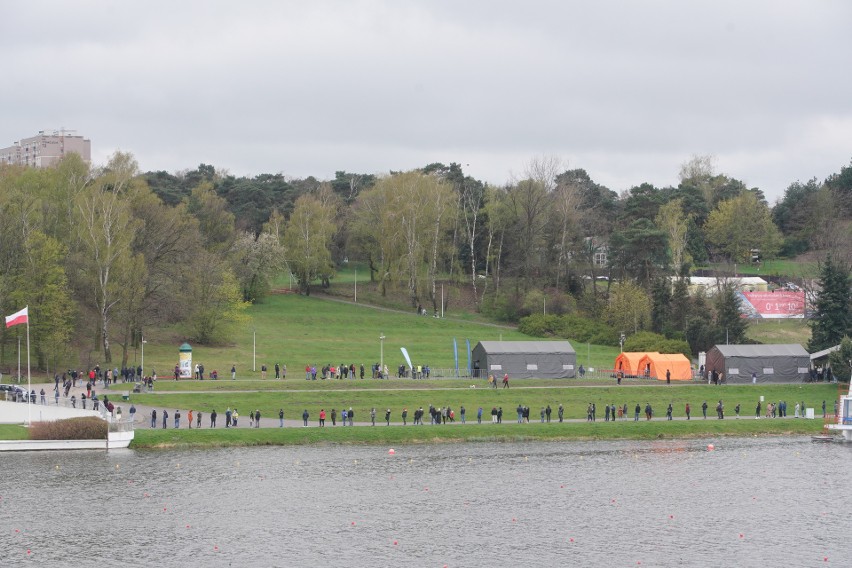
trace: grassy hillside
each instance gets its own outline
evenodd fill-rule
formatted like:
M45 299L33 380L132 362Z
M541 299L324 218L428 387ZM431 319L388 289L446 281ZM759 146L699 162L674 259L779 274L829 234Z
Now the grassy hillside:
M802 319L759 319L757 320L751 320L748 328L747 335L749 338L765 344L781 344L794 343L806 346L811 337L811 330L806 320Z
M290 375L303 375L305 364L365 364L368 370L372 363L379 362L381 345L379 337L384 334L384 360L391 371L404 362L399 347L406 347L414 365L427 364L434 368L454 368L453 337L458 341L460 368L467 366L465 339L470 339L471 347L481 340L527 340L531 339L510 327L463 321L450 318L439 319L417 315L412 312L401 312L293 294L273 294L262 303L250 307L251 324L238 332L233 345L222 347L194 346L193 361L204 363L207 374L214 369L218 370L221 378L229 378L231 365L236 364L238 378L259 378L262 364L266 364L272 377L272 368L276 362L286 364ZM146 372L156 369L159 376L167 376L177 361L180 341L167 331L153 331L146 333L145 358ZM617 354L617 348L576 345L579 361L588 366L609 366ZM253 340L256 332L256 371L252 372ZM136 362L141 361L141 352L137 352Z

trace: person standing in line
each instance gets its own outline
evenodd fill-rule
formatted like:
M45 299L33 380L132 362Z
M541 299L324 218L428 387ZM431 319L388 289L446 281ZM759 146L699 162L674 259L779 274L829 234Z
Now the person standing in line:
M761 401L758 401L756 408L756 414L755 418L758 419L759 419L761 415L761 411L762 407Z
M181 414L180 414L179 410L176 409L174 416L175 429L179 429L180 421Z
M482 417L483 413L483 408L480 406L477 411L477 423L480 424L481 424Z
M232 413L232 418L231 423L232 421L232 426L236 428L238 424L239 415L237 409L235 408Z
M385 415L386 425L389 426L391 412L390 408L387 408L386 411Z
M217 413L215 409L213 409L211 413L210 420L210 427L215 429L216 425Z
M281 369L279 363L275 363L274 370L275 368L275 379L280 379L280 371Z
M167 422L168 414L166 410L164 409L162 413L162 427L163 429L167 429Z
M716 407L718 419L724 419L724 408L723 401L721 400L720 399Z
M373 426L375 426L376 411L375 407L373 407L370 412L371 424Z
M826 402L824 399L822 402L822 415L824 419L826 416Z
M702 409L703 417L705 420L707 416L706 416L708 405L706 401L706 399L702 404Z
M255 428L259 428L261 415L259 409L255 411Z
M235 380L236 372L235 363L233 366L232 364L231 372L232 380Z
M284 413L283 408L280 408L279 413L279 427L283 428L284 426Z
M156 427L157 417L157 413L156 409L153 409L151 413L151 428L155 428Z
M200 410L197 414L196 419L196 428L199 429L201 428L202 418L202 413Z
M667 408L667 413L666 411L667 419L667 420L671 421L672 420L673 408L672 403L670 402Z
M502 406L498 406L497 413L497 423L500 424L502 423L502 415L503 413Z
M671 374L669 369L667 369L666 372L666 384L669 385L671 384Z
M738 403L735 407L735 414L737 419L739 418L740 412L740 404Z
M332 426L336 426L337 414L337 413L336 409L332 408L331 411L331 416Z
M608 405L605 405L605 421L608 422L609 422L610 418L610 409Z
M550 423L551 416L552 410L549 404L548 404L545 409L546 423Z
M253 427L254 423L255 415L254 411L250 411L250 417L249 415L250 421L250 428Z
M303 424L306 428L308 426L309 414L306 408L303 412L302 416L303 420Z
M190 409L187 416L188 422L188 429L192 429L193 418L194 418L192 409Z
M645 411L646 419L646 420L650 421L652 417L653 413L652 407L651 407L650 403L646 403Z
M267 369L266 365L264 364L262 364L261 371L261 376L262 380L265 380L266 379Z
M404 426L407 425L407 419L408 413L407 408L404 408L401 414ZM462 408L462 414L463 412L463 406Z
M509 388L509 377L507 373L505 373L502 381L503 385L504 390L505 389Z
M689 419L690 421L691 408L689 403L686 403L685 408L685 413L688 421Z
M560 403L558 407L558 417L559 423L562 423L563 421L564 412L564 408L562 404Z
M324 409L321 409L320 413L319 414L319 424L320 428L325 426L325 422L326 414Z
M355 413L352 407L348 408L348 412L349 426L354 426L354 417Z

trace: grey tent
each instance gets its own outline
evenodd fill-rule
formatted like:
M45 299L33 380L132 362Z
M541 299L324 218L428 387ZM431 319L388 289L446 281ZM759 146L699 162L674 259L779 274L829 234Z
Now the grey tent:
M575 378L576 352L568 341L484 341L477 344L472 351L473 369L475 376L479 370L479 376L485 378L491 373L498 379L507 373L510 378Z
M730 383L751 383L753 372L756 376L757 382L775 383L780 382L804 382L808 378L810 358L809 354L800 344L772 344L768 345L716 345L707 353L706 368L710 373L714 370L725 373L724 381Z

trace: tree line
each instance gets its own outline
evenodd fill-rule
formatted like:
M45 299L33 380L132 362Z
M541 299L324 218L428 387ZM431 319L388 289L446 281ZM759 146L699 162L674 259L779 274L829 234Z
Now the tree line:
M276 276L290 271L303 294L332 282L336 267L348 259L364 263L380 293L402 289L413 307L425 304L438 313L451 299L447 294L441 307L440 282L463 287L470 307L501 320L516 321L545 307L549 314L585 317L631 335L647 330L688 344L695 352L726 337L732 342L745 338L733 291L712 299L687 295L685 279L693 267L709 261L751 262L804 252L810 248L831 252L836 263L848 269L852 212L852 164L821 182L793 183L772 208L761 190L715 170L712 157L696 156L681 167L678 186L659 188L645 182L619 194L593 181L584 169L567 169L557 157L531 159L520 176L498 187L465 174L460 164L433 163L416 170L377 175L338 171L331 180L289 178L279 173L240 178L206 164L183 172L141 172L132 155L117 152L104 167L91 169L73 154L52 169L0 167L0 305L8 313L30 303L34 349L40 367L65 358L71 336L84 339L87 351L76 355L110 362L117 344L123 361L146 327L173 324L189 339L202 343L227 342L249 303L263 300ZM15 331L3 333L0 361L14 341Z

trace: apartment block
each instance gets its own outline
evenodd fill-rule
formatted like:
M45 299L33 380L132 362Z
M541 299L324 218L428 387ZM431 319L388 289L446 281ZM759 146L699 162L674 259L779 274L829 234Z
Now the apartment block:
M87 164L91 164L91 142L83 137L74 135L72 131L62 129L51 133L41 131L35 136L15 142L12 146L0 149L0 164L9 164L40 168L50 167L56 164L68 153L77 153Z

